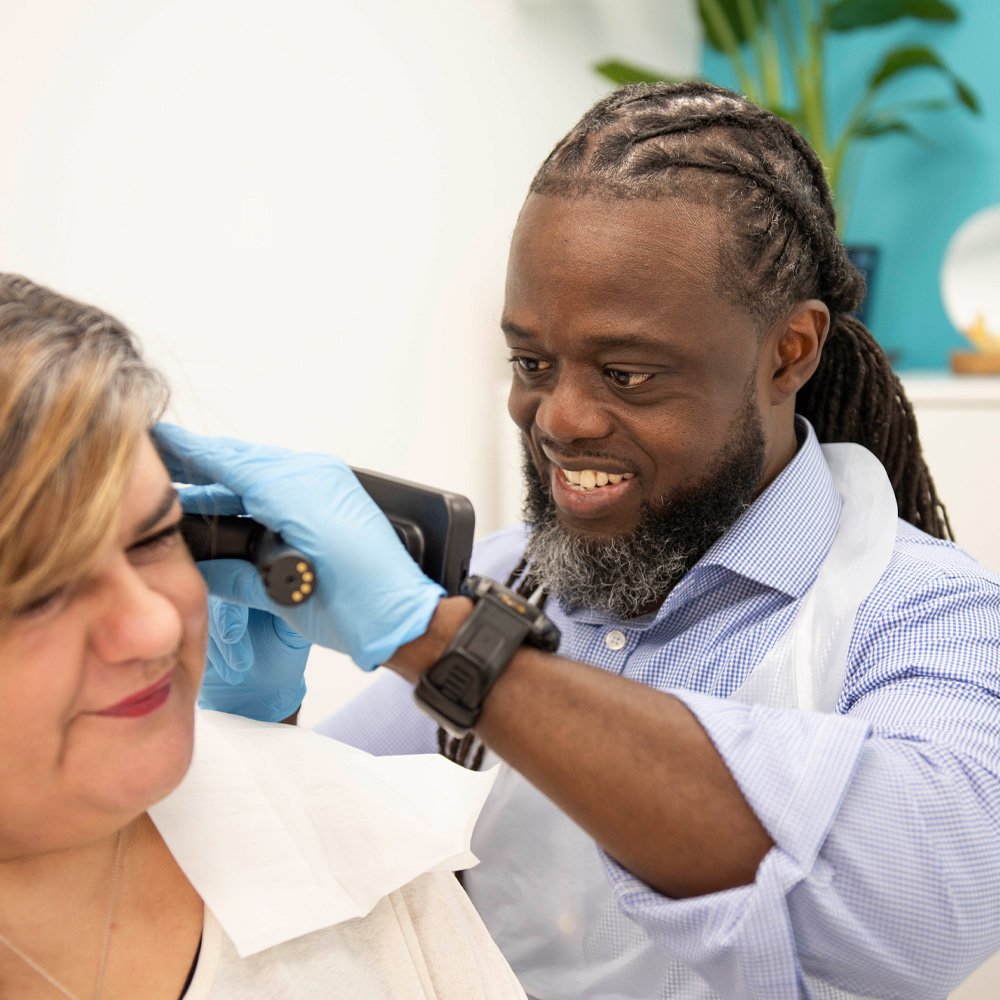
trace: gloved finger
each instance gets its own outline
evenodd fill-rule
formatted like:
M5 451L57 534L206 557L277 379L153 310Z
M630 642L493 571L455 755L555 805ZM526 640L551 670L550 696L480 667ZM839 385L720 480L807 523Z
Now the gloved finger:
M268 597L257 568L250 562L239 559L219 559L199 562L197 566L207 584L210 594L236 604L272 612L276 614L280 613L278 606Z
M229 684L241 684L253 665L255 657L252 641L248 631L249 612L247 608L224 601L211 595L209 601L210 636L211 644L209 661L219 675Z
M281 618L276 615L272 617L272 627L279 642L288 647L294 649L303 649L311 645L311 642L290 626Z
M286 450L253 444L235 439L197 435L175 425L160 423L153 429L154 436L168 470L175 480L195 484L222 483L240 496L259 482L261 458L278 458L292 454Z
M241 499L225 487L218 484L190 486L181 488L178 492L185 513L197 513L207 515L237 515L245 513Z
M203 485L213 483L214 479L203 474L188 460L183 445L174 439L179 437L180 428L175 425L161 422L152 427L151 435L161 458L173 481L186 484Z
M237 643L247 634L249 621L249 610L246 606L234 604L212 595L209 598L209 608L210 618L213 634L217 636L220 642L227 645L232 645Z
M247 638L246 644L240 643L233 645L221 642L210 632L208 641L206 674L202 686L211 685L212 680L211 671L228 686L237 686L243 684L251 675L254 655L252 646ZM230 660L234 652L237 665L232 667Z

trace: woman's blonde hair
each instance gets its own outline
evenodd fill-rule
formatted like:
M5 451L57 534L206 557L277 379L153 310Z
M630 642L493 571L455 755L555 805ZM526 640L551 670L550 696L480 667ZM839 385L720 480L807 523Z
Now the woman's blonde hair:
M132 335L119 321L95 308L67 299L18 275L0 274L0 621L26 609L44 597L83 578L114 535L139 435L149 429L163 411L168 396L164 379L144 362Z

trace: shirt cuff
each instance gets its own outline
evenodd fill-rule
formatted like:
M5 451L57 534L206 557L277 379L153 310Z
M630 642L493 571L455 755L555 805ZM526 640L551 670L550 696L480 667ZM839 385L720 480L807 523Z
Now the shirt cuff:
M829 882L832 876L828 863L817 857L848 789L871 728L867 722L845 716L746 705L688 691L670 691L687 705L708 733L744 795L776 844L760 863L753 884L679 901L659 894L605 854L603 862L622 911L673 957L698 971L720 995L733 998L797 996L800 972L787 904L788 893L802 881Z
M853 778L871 728L867 721L842 715L743 704L689 691L671 690L671 694L684 702L703 726L756 816L779 848L792 858L803 871L810 872Z

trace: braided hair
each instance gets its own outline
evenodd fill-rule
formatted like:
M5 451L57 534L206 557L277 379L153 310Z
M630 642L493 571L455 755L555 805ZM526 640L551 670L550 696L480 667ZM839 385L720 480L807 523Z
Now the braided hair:
M822 165L812 148L789 123L730 91L703 81L622 87L594 105L545 160L531 184L530 192L572 198L592 195L617 199L655 199L672 196L711 205L721 214L726 232L720 252L718 291L755 319L761 334L796 303L813 297L824 302L831 312L830 333L815 374L797 394L796 411L809 420L821 442L853 441L871 450L885 467L897 499L900 517L935 537L952 538L951 529L922 454L913 410L884 352L864 325L851 314L864 297L865 283L837 235L834 208Z

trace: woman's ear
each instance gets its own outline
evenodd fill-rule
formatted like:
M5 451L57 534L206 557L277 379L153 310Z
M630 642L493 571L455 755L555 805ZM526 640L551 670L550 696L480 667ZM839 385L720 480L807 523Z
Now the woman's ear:
M765 352L771 367L770 389L772 405L780 405L794 395L808 380L817 368L830 326L830 312L821 300L811 299L797 303L768 333Z

